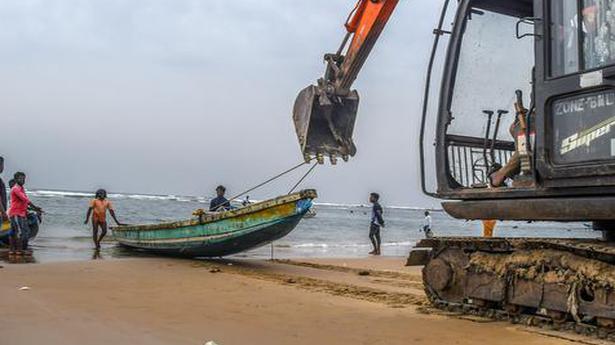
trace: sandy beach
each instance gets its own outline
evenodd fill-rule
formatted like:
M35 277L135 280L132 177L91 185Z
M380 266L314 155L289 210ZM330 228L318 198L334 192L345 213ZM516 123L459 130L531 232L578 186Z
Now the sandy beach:
M461 318L436 312L430 312L421 289L419 269L403 267L404 258L342 259L315 259L271 262L255 260L202 261L156 258L127 259L20 265L2 264L0 271L0 308L5 316L0 324L0 344L149 344L204 344L211 340L220 345L239 344L518 344L549 344L598 343L597 340L489 320Z

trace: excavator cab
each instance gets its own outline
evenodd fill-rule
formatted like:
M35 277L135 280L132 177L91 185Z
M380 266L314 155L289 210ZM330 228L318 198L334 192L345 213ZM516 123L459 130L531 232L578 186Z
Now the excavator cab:
M594 221L605 224L615 219L615 136L612 129L615 119L615 19L612 15L615 5L613 1L592 0L574 1L521 0L509 1L483 0L467 0L458 2L446 54L437 113L436 135L437 197L462 201L443 202L443 206L449 214L462 219L541 220L566 221Z

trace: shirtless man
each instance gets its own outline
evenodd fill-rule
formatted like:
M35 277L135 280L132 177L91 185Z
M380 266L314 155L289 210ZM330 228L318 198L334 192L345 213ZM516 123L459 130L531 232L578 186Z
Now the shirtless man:
M116 217L112 204L107 198L107 192L103 189L99 189L96 193L94 199L90 203L84 224L88 224L91 214L92 216L93 240L97 251L101 248L100 244L107 232L107 226L106 215L107 209L118 226L125 224L120 223ZM100 236L97 234L100 228Z

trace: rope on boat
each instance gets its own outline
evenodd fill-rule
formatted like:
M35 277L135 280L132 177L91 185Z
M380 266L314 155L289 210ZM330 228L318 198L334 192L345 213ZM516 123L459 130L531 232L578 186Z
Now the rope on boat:
M289 194L293 193L296 188L301 184L316 167L318 164L317 162L312 165L312 166L301 178L291 189L288 193Z
M308 161L303 161L289 169L286 170L251 188L236 195L229 199L230 201L235 200L246 194L251 192L279 178L307 164L311 164L309 163L317 158L313 158ZM318 163L315 163L301 179L294 186L288 194L291 194L308 175L313 171L315 167ZM224 206L224 205L219 205L216 209L216 211Z

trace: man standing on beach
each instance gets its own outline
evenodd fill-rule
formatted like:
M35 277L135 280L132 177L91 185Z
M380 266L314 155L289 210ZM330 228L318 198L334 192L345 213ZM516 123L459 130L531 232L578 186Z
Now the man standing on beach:
M0 224L3 222L8 220L7 207L8 203L7 202L7 197L6 186L4 182L0 176ZM4 170L4 159L1 155L0 158L0 174L2 174Z
M103 189L98 189L95 194L95 198L91 202L86 214L86 219L84 224L88 224L91 214L92 216L92 223L93 239L96 251L99 251L101 247L101 242L106 235L108 226L107 227L106 213L108 211L117 225L120 226L125 224L119 222L117 218L111 202L107 198L107 192ZM98 231L100 228L100 236Z
M11 204L8 213L11 223L11 233L9 237L10 250L8 254L22 255L31 253L28 249L28 242L30 238L30 231L27 219L27 213L29 208L35 210L38 214L42 213L42 209L36 206L31 202L26 194L24 186L26 179L26 174L22 172L18 172L14 174L15 184L10 193Z
M426 238L431 238L433 237L432 226L432 218L429 211L426 210L424 213L425 217L424 220L423 229L422 229L425 234Z
M373 204L371 217L370 228L369 236L372 243L374 249L368 254L375 255L380 255L381 253L380 247L381 245L380 229L385 226L383 216L383 210L379 202L380 197L378 193L370 193L369 202Z

